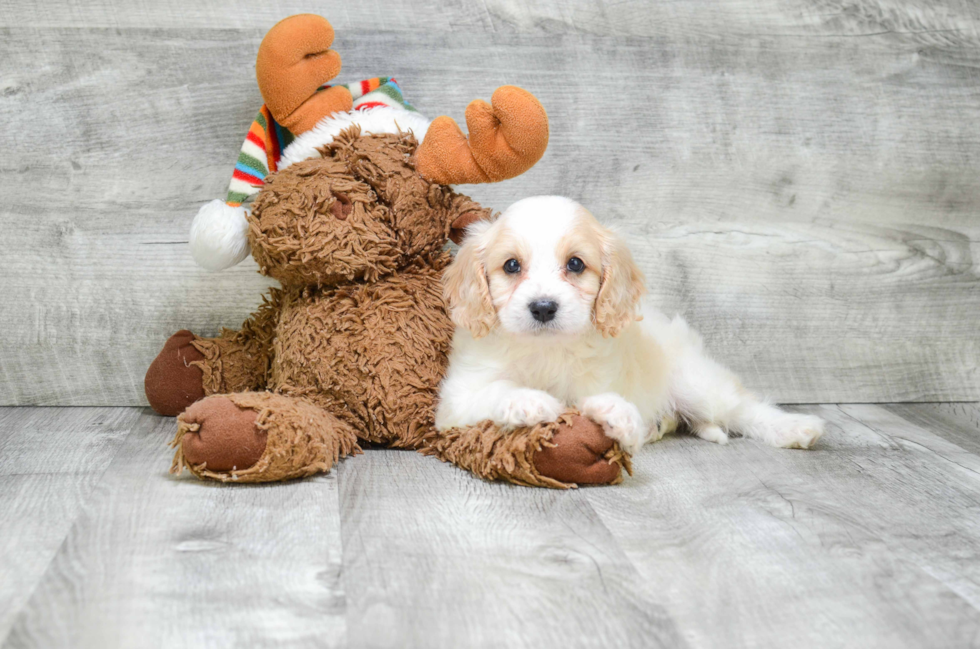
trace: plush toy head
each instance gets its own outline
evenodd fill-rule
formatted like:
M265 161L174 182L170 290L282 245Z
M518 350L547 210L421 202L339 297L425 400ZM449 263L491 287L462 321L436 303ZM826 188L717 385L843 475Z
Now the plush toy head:
M330 285L341 281L372 280L406 265L420 255L437 252L445 243L454 220L459 218L453 207L451 190L421 177L410 162L418 144L412 134L361 135L359 127L352 127L322 148L316 158L297 162L269 177L263 191L255 199L249 221L249 237L252 253L264 273L287 285Z
M466 108L468 138L451 118L443 116L430 123L405 101L395 79L383 77L346 85L324 86L340 69L340 57L330 49L334 31L323 18L306 14L288 18L272 28L260 47L256 69L265 102L243 145L225 202L213 201L201 208L191 228L191 251L200 265L215 271L238 263L252 251L263 272L287 284L330 284L340 280L367 279L392 271L419 254L440 249L449 234L458 240L467 224L486 214L454 212L448 184L496 182L522 174L539 160L548 145L547 115L533 94L512 86L497 88L490 104L476 99ZM255 201L251 218L240 205L264 187L268 176L268 190Z

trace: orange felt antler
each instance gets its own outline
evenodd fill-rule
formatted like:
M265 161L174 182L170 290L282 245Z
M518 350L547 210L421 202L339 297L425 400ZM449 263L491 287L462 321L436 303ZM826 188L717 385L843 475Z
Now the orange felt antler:
M491 105L478 99L470 103L465 113L470 139L464 136L455 121L446 116L435 118L416 153L416 169L424 178L443 184L480 183L497 182L517 176L529 169L542 157L547 147L549 136L548 119L543 107L531 93L514 86L502 86L493 93Z
M274 118L295 135L312 129L320 119L335 112L348 111L352 108L352 96L345 87L336 86L317 92L320 87L340 73L341 61L339 54L330 48L334 38L334 31L327 19L311 14L298 14L280 21L267 33L259 47L256 63L256 74L260 92Z

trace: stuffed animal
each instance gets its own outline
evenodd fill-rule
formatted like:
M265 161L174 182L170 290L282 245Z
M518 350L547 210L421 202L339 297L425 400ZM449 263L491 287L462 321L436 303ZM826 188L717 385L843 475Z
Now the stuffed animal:
M484 478L547 487L618 482L630 459L591 421L571 411L554 423L516 430L501 430L489 422L470 429L438 433L433 426L434 399L445 369L453 327L445 309L439 277L451 258L444 248L450 236L458 242L467 224L491 217L490 211L452 189L449 184L495 182L519 175L536 163L546 150L549 134L546 113L533 95L511 85L497 89L490 104L474 100L466 110L468 139L448 116L430 122L406 101L395 79L378 78L347 85L325 86L340 70L340 57L331 48L334 30L321 16L297 15L280 22L263 38L255 69L265 103L246 136L225 201L214 201L201 208L191 228L191 252L200 264L214 271L238 263L251 252L262 273L281 282L241 327L207 339L182 330L170 337L146 374L145 389L150 405L161 415L178 416L173 473L188 469L199 478L245 482L276 481L328 471L339 458L359 452L359 441L412 449L452 462ZM253 196L250 214L240 205Z

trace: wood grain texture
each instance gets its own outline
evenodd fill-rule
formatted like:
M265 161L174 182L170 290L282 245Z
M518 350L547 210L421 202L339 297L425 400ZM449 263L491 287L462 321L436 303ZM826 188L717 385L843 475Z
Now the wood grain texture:
M96 409L66 408L62 409L4 408L0 410L0 559L0 642L7 636L17 614L26 602L118 448L137 420L139 412L134 409Z
M949 441L975 454L980 454L980 403L929 403L925 404L892 404L885 406L887 410L906 420L931 431Z
M627 3L488 0L482 3L327 3L315 7L336 23L346 79L395 73L412 101L430 116L444 111L459 119L467 102L509 82L538 94L553 120L550 150L534 170L506 184L468 188L475 198L498 209L529 194L562 193L578 199L629 236L655 297L668 312L681 311L704 333L710 349L760 391L789 402L975 400L980 398L980 337L974 324L980 301L976 256L980 249L976 172L980 161L980 51L977 4L963 0L791 0ZM251 263L214 275L195 268L185 245L189 223L199 204L223 194L248 124L260 103L253 76L254 52L268 24L296 8L283 1L233 9L216 0L181 7L148 3L4 1L0 13L0 148L1 226L0 283L0 404L142 404L142 374L170 332L186 327L205 335L242 322L268 284Z
M297 0L272 0L258 4L243 4L228 0L163 4L138 0L54 0L40 4L26 0L4 0L0 26L140 28L266 29L286 15L311 11L326 16L339 31L471 31L535 33L584 33L619 36L655 36L663 34L706 36L720 33L747 36L823 37L833 35L855 37L885 34L903 36L944 45L977 40L980 8L968 0L856 0L728 0L724 3L693 0L682 3L655 1L599 2L592 0L482 0L470 3L454 0L434 4L420 0L369 0L353 3L342 0L318 0L315 5Z
M454 467L412 452L377 450L343 463L339 468L348 633L352 647L592 647L600 637L606 646L639 647L683 647L686 642L664 611L664 593L649 594L635 570L580 494L485 483Z
M160 3L142 0L59 0L43 5L24 0L3 0L0 27L29 25L43 27L130 28L184 28L218 30L250 29L260 36L282 18L299 13L317 13L328 18L337 31L353 32L402 31L448 31L459 30L492 31L496 28L486 3L461 0L362 0L355 2L339 0L318 0L314 3L301 0L276 0L260 3L243 3L232 0L210 0L203 2Z
M617 490L589 490L586 498L652 589L671 592L667 610L696 646L783 646L948 647L973 646L980 635L980 525L974 511L980 495L980 458L877 406L812 406L801 409L827 418L830 430L812 452L772 449L747 440L736 440L726 447L712 446L692 438L668 438L658 445L648 446L634 461L636 477Z
M721 446L678 435L644 448L634 461L635 475L617 487L554 491L485 483L450 465L406 451L374 450L343 460L329 476L268 486L222 485L168 476L166 443L174 422L137 409L0 409L0 646L9 647L338 646L367 647L773 647L968 647L980 642L980 454L964 437L976 423L976 409L957 404L918 404L898 406L826 405L797 408L827 418L829 431L813 451L776 450L746 439Z
M336 478L325 476L300 482L260 486L224 485L169 477L166 443L173 433L174 420L143 413L136 428L125 438L99 484L83 505L83 510L13 625L4 647L260 646L339 646L344 644L345 628Z

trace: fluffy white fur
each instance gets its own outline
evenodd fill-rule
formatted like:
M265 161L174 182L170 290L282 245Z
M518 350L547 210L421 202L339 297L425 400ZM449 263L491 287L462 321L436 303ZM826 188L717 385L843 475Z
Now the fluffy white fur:
M343 130L353 125L360 125L364 134L394 133L412 131L420 143L425 137L430 121L418 113L386 106L364 110L333 114L320 120L314 128L298 136L285 150L281 158L279 168L283 169L294 163L317 156L317 148L329 143ZM211 271L223 270L239 263L249 255L250 249L247 237L248 228L245 208L234 208L219 200L214 200L201 207L191 226L190 241L192 256L199 265Z
M317 155L316 149L330 143L341 131L355 124L360 126L363 134L384 134L412 131L419 142L423 140L431 122L419 113L386 106L379 106L367 110L337 113L320 120L314 128L298 136L284 151L280 161L280 170L297 162L311 158Z
M193 258L200 266L212 271L217 271L231 267L245 259L251 253L247 238L248 226L245 209L241 207L233 207L220 200L216 199L202 206L192 222L189 242Z
M730 433L753 437L777 447L808 448L823 434L824 422L815 416L787 413L760 400L743 388L737 376L707 356L700 337L680 316L670 319L642 300L643 278L623 241L598 223L590 213L572 200L559 197L535 197L516 202L496 222L474 224L445 277L446 294L456 328L447 376L442 384L435 425L440 429L471 425L489 419L508 428L554 420L563 410L574 406L603 426L606 433L632 452L663 435L657 425L665 416L684 420L695 435L716 443L727 443ZM537 321L528 308L536 300L556 301L558 309L551 321ZM567 267L571 256L581 258L586 268L579 274ZM521 272L505 273L503 263L516 258Z

